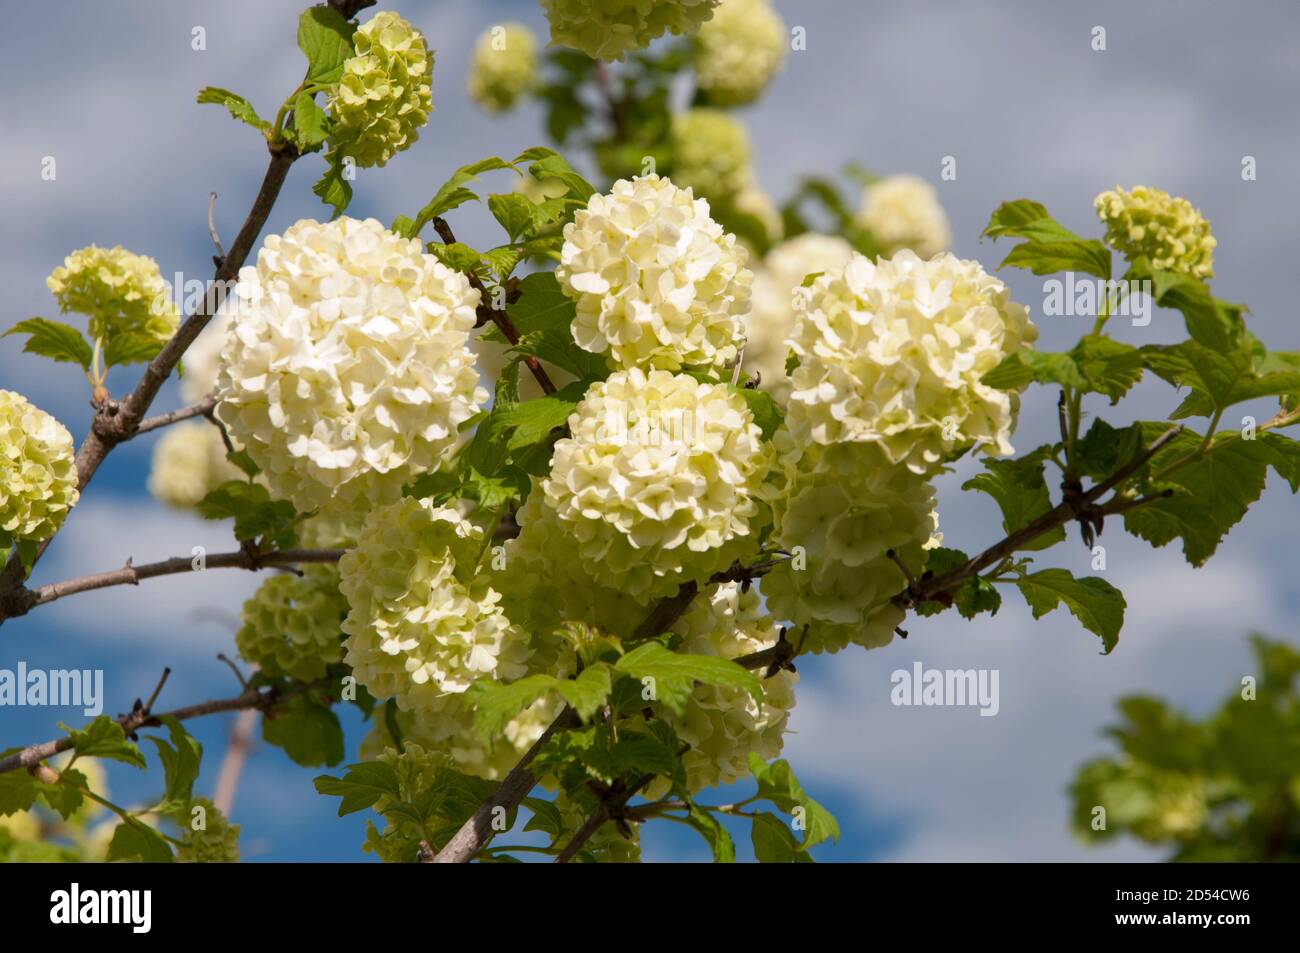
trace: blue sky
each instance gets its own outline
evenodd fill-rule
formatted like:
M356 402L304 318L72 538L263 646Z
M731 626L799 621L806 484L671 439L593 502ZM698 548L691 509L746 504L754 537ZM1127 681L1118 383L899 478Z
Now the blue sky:
M831 174L851 160L881 173L914 172L934 181L953 223L954 251L993 267L1005 251L977 238L990 211L1005 198L1034 197L1074 230L1097 235L1090 199L1113 185L1153 184L1189 198L1214 224L1218 295L1251 305L1251 327L1276 349L1300 349L1292 285L1300 228L1294 156L1300 153L1294 6L1279 0L1237 9L1205 2L1054 4L776 0L787 23L805 27L808 39L758 106L744 111L763 187L781 199L804 173ZM1068 836L1065 789L1078 762L1105 749L1099 737L1119 695L1138 691L1170 697L1194 711L1209 711L1250 669L1244 634L1257 629L1291 640L1300 591L1290 567L1298 502L1273 478L1265 496L1202 571L1190 570L1175 547L1155 551L1109 530L1106 578L1125 592L1130 610L1120 645L1110 657L1064 613L1034 623L1013 593L996 618L910 620L907 642L806 660L786 753L812 793L838 814L845 837L820 856L845 860L1145 859L1151 854L1131 845L1089 850ZM0 173L5 325L55 310L43 279L74 247L119 244L157 258L165 276L208 277L211 251L205 220L208 192L218 191L217 224L228 241L242 220L266 163L256 134L193 97L206 84L233 88L270 113L302 74L294 37L300 3L240 0L225 3L68 1L14 6L3 43ZM103 668L110 711L148 694L164 664L174 669L160 704L170 706L235 692L234 676L214 656L231 645L229 620L257 580L232 570L72 598L0 629L0 666ZM546 141L534 107L492 120L470 107L462 89L472 41L490 25L514 18L545 31L535 2L384 2L425 31L436 50L433 115L418 144L383 170L362 170L350 214L388 219L418 209L457 165ZM224 528L168 512L143 492L152 442L142 438L113 453L38 570L37 582L226 545ZM362 824L311 791L312 775L263 745L249 762L234 808L247 859L358 859ZM999 669L1002 709L993 719L969 709L906 709L889 705L890 673L919 660L929 667ZM82 436L90 415L78 372L21 354L15 339L0 340L0 387L21 391ZM968 463L939 484L945 542L972 552L993 541L998 520L990 504L958 489L973 469ZM1002 275L1038 320L1043 349L1067 347L1082 331L1076 318L1042 318L1042 279L1011 272ZM321 162L310 156L293 170L267 232L324 212L309 189ZM55 720L78 721L78 712L8 708L0 712L0 747L52 738ZM1052 438L1053 394L1030 391L1016 443L1023 450ZM1110 421L1166 414L1178 401L1162 383L1144 382ZM703 848L673 830L648 830L647 858L703 858ZM210 752L200 788L211 786L231 719L218 717L190 723ZM1174 339L1180 319L1161 312L1147 329L1116 325L1114 333L1138 345ZM121 801L146 798L153 780L116 766L109 777ZM452 223L469 244L490 235L487 213L466 207ZM1076 543L1055 549L1046 561L1087 575L1088 552ZM957 180L939 182L940 160L956 157ZM1242 156L1257 158L1258 181L1240 179ZM42 157L56 157L57 180L40 180ZM1106 52L1089 47L1095 25L1106 27ZM194 27L205 28L206 50L190 48ZM169 384L156 408L179 405ZM113 379L119 393L132 383L130 371ZM346 712L351 744L362 731Z

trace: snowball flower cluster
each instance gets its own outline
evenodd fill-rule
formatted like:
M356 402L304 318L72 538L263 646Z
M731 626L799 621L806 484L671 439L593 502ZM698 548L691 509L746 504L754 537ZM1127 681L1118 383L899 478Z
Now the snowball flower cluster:
M486 401L467 343L480 293L464 277L423 252L419 239L403 240L372 219L360 221L345 217L325 225L306 219L264 242L256 268L242 269L238 289L242 307L222 353L217 414L262 470L272 495L292 501L302 512L330 504L343 510L396 500L404 483L438 465L458 439L458 427Z
M676 370L684 366L716 369L733 362L743 339L741 317L748 309L752 274L745 266L747 252L710 217L708 204L656 174L616 182L609 195L596 194L565 228L560 263L555 273L560 286L577 303L573 334L580 348L606 355L614 367L652 367Z
M331 94L329 105L335 121L331 136L334 147L363 167L384 166L394 154L413 145L433 108L431 92L432 55L422 34L394 12L383 10L359 28L354 36L356 54L345 61L340 81Z
M598 583L625 591L637 599L674 593L681 582L705 578L756 547L755 536L766 513L757 496L769 464L769 450L744 400L725 386L703 383L687 375L632 369L593 385L569 419L571 436L556 442L551 472L540 484L547 505L556 516L562 532L576 540L583 567Z
M866 188L857 217L858 223L868 229L885 256L908 248L922 258L929 258L948 249L951 241L950 226L934 187L920 177L904 174L883 178Z
M789 716L794 706L798 675L784 669L763 681L763 701L758 702L742 688L704 685L697 686L681 715L667 711L662 715L674 727L680 740L692 747L681 757L692 793L711 786L730 783L749 775L748 756L752 751L768 761L780 755ZM739 583L724 583L699 596L673 630L683 637L680 652L733 659L772 647L781 633L774 619L764 611L757 590L742 592Z
M522 24L513 22L493 27L479 38L475 48L467 83L468 94L481 108L490 113L497 113L511 108L536 82L537 72L536 41L531 31Z
M1106 241L1130 260L1146 256L1154 269L1171 271L1202 279L1213 278L1213 251L1217 243L1212 235L1209 222L1187 200L1158 189L1138 185L1129 192L1117 186L1114 190L1103 192L1096 197L1094 205L1100 219L1106 226Z
M671 138L673 150L673 178L680 187L692 189L695 193L712 201L725 201L748 186L752 182L751 151L748 136L742 123L723 110L700 107L672 117Z
M788 637L805 652L837 651L852 643L870 648L888 644L905 613L890 600L906 588L906 579L888 552L893 549L898 559L918 573L935 529L933 488L905 468L892 464L876 446L866 443L848 443L799 449L780 434L783 453L782 478L775 501L774 544L795 557L781 562L761 581L768 608L777 618L790 620L799 628Z
M349 608L340 591L338 567L326 565L307 565L300 576L288 573L268 577L243 605L241 613L242 624L236 635L236 644L241 657L272 677L285 677L309 683L325 676L327 667L342 659L341 623Z
M550 24L552 43L577 49L596 60L622 60L624 54L642 49L667 31L681 36L695 33L711 16L719 0L541 0L542 8Z
M151 469L148 479L148 491L156 498L169 505L180 508L194 508L207 494L227 481L244 479L244 473L227 459L227 451L219 431L207 422L186 422L169 427L154 446Z
M949 455L977 444L1004 456L1014 452L1009 441L1018 407L1018 397L982 384L980 377L1038 336L1024 306L1010 300L1008 288L976 263L945 254L926 261L908 250L874 263L857 254L842 273L829 273L817 279L801 301L790 343L800 361L792 376L787 422L799 443L871 442L878 444L891 464L903 464L917 474L933 474Z
M55 297L63 313L74 312L87 315L90 339L106 342L111 338L132 334L162 342L169 340L175 332L179 321L178 312L156 261L149 257L135 254L119 246L109 249L92 245L73 252L47 277L47 286Z
M780 244L771 249L755 272L751 312L746 318L745 372L759 377L759 386L784 404L789 395L789 376L786 371L789 348L787 342L794 325L796 297L807 293L802 284L807 276L842 271L853 257L853 247L841 237L808 232Z
M184 843L177 848L176 859L182 863L237 863L239 859L239 841L240 825L231 824L211 800L200 797L190 799L188 808L176 815L183 831ZM197 807L202 807L201 815L203 827L199 829L194 828Z
M768 0L724 0L711 19L702 27L696 37L694 61L697 85L706 92L712 102L726 106L744 105L754 101L767 85L783 63L787 50L788 35L785 24Z
M14 392L0 389L0 552L18 543L39 543L53 536L79 498L78 481L72 437L61 423Z
M344 657L360 683L379 699L394 698L401 709L435 716L455 705L474 680L485 675L510 680L524 674L528 651L526 634L511 625L499 605L500 594L489 585L488 573L480 571L480 560L487 547L482 529L461 518L455 510L407 497L370 513L355 547L340 560L341 589L350 607L342 628L347 634Z

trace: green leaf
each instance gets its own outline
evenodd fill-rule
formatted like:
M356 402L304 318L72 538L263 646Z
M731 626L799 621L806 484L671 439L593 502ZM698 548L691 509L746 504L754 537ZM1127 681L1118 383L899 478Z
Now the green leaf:
M962 490L978 490L992 496L1003 514L1003 527L1008 535L1021 529L1053 508L1044 474L1044 465L1049 448L1044 447L1021 459L1007 460L987 458L983 462L987 472L976 475L962 485ZM1045 549L1066 539L1063 527L1056 527L1021 548L1032 550Z
M100 715L91 724L80 730L75 730L70 733L74 748L78 756L104 758L123 762L142 769L146 767L145 758L134 743L128 740L121 725L106 715Z
M565 832L567 826L560 810L553 801L535 797L525 797L522 802L522 806L528 809L533 815L524 826L524 832L539 830L556 838Z
M568 189L567 196L585 204L595 192L594 186L575 171L561 155L545 147L537 146L523 151L514 161L515 166L529 161L528 172L539 181L553 178L562 182Z
M34 317L20 322L4 333L5 337L16 334L30 335L23 348L24 352L50 358L58 362L76 363L89 372L93 358L92 348L79 330L67 324L38 317Z
M326 140L329 129L329 118L324 109L315 102L314 94L304 91L295 98L293 113L293 140L301 152L313 151Z
M534 204L526 197L518 193L490 194L488 200L488 209L505 230L509 238L513 242L529 234L534 226Z
M1122 625L1126 603L1120 591L1100 578L1088 577L1077 579L1064 569L1052 568L1024 575L1016 581L1036 620L1063 603L1086 629L1101 637L1106 655L1115 648Z
M344 64L354 54L353 37L356 27L345 19L337 10L325 5L317 5L305 9L300 17L297 38L298 45L309 61L305 83L327 85L338 83L341 78Z
M54 810L66 821L85 803L84 791L89 783L85 774L70 767L60 772L59 782L50 785L36 780L36 790L50 808Z
M157 831L135 818L129 818L118 825L108 848L105 860L110 862L137 858L145 863L170 863L174 861L172 850L166 839Z
M1021 350L1010 355L981 378L984 384L1002 390L1017 391L1033 382L1059 385L1079 391L1103 393L1116 402L1141 378L1143 366L1140 352L1132 346L1097 335L1087 335L1070 352L1060 353Z
M245 541L263 538L278 548L290 548L297 539L293 528L297 515L293 505L287 501L270 499L269 493L263 485L239 481L227 481L208 493L198 504L199 513L206 519L235 519L234 532L238 540Z
M676 752L653 734L628 730L620 733L618 741L608 748L597 744L585 749L583 763L592 775L608 783L635 774L647 773L658 776L672 777L678 769L679 758Z
M1111 253L1107 246L1099 240L1074 239L1047 242L1027 241L1013 248L997 267L1001 268L1008 265L1028 270L1037 275L1046 275L1066 271L1085 272L1109 281L1111 273Z
M1073 462L1080 474L1099 480L1107 479L1124 464L1135 458L1144 445L1141 425L1134 425L1120 429L1113 427L1104 420L1096 418L1086 434L1075 444L1075 458Z
M352 187L345 173L344 157L336 150L328 155L328 169L312 187L312 191L327 205L331 206L333 210L332 220L337 218L346 210L352 198Z
M711 849L714 863L735 863L735 849L733 840L728 831L712 813L702 810L691 802L686 820L690 826L699 832Z
M498 157L491 157L461 167L440 187L426 206L420 210L414 222L414 234L418 234L433 218L441 216L467 202L479 200L477 194L471 190L463 187L467 183L475 180L485 172L506 169L513 169L514 165Z
M527 276L520 281L518 288L520 294L515 302L507 306L507 311L521 339L512 350L514 354L534 356L546 363L562 368L581 380L601 380L608 376L609 369L603 357L581 349L574 341L571 326L576 314L574 301L562 292L552 272L539 272ZM485 331L487 339L504 342L505 338L497 328Z
M839 841L840 831L834 816L805 792L787 761L781 758L767 765L755 751L749 754L749 766L758 786L758 796L769 801L782 811L797 819L801 818L804 826L804 836L800 849L805 850L828 839Z
M799 846L788 826L771 813L763 812L753 816L751 831L751 841L757 861L761 863L794 863L799 852Z
M549 438L552 430L564 426L585 392L586 384L576 381L555 393L494 410L481 426L487 428L489 439L497 440L509 433L506 450L513 452L533 446Z
M385 762L370 761L350 765L342 778L325 775L317 776L314 780L315 789L322 795L341 797L338 813L340 817L371 807L383 797L388 797L396 801L401 799L400 783L394 768Z
M265 131L271 129L271 124L260 117L250 103L243 97L230 91L215 87L206 87L197 94L196 101L200 104L218 104L226 107L232 117L261 131Z
M1261 375L1255 371L1255 357L1247 347L1241 346L1224 353L1209 348L1193 340L1188 340L1175 345L1150 345L1142 348L1140 354L1145 365L1162 378L1177 387L1190 387L1192 391L1172 414L1170 419L1183 419L1190 416L1208 416L1241 402L1267 396L1280 396L1300 390L1300 369L1275 370Z
M672 652L659 642L652 641L641 645L624 656L614 665L616 670L640 679L653 678L655 700L662 702L679 715L693 691L695 683L744 689L761 705L763 695L760 679L753 673L726 658Z
M10 816L18 812L30 809L34 803L37 791L34 777L24 770L18 769L0 774L0 816Z
M477 679L469 688L467 698L473 710L475 728L485 741L500 734L508 723L520 712L556 688L559 680L542 672L516 680L511 683L503 683L490 679Z
M112 335L104 344L103 357L106 366L120 366L152 360L162 349L167 342L155 336L133 332Z
M1235 347L1242 331L1241 308L1214 298L1207 284L1193 277L1168 271L1152 270L1145 258L1132 263L1128 277L1135 280L1148 279L1152 282L1152 295L1159 306L1178 310L1183 314L1188 333L1195 341L1215 351L1226 353Z
M1023 238L1039 242L1066 241L1078 239L1077 235L1055 221L1042 204L1026 199L1003 202L992 214L988 223L981 236L996 239L1006 236Z
M754 418L754 422L760 429L764 440L770 440L783 422L783 416L779 407L770 394L760 390L729 385L729 389L743 398Z
M983 612L995 615L1001 606L1002 599L1000 593L992 582L980 576L976 576L967 580L954 594L954 604L963 618L970 619Z
M164 766L165 784L164 800L172 803L187 804L191 798L193 785L199 774L203 748L174 717L166 716L161 720L169 733L171 744L156 736L146 736L157 748L159 757Z
M273 717L263 718L263 739L273 746L282 748L293 762L306 767L332 766L341 762L344 756L344 742L342 730L338 719L332 711L305 695L298 695L276 710Z
M481 255L477 250L461 242L454 242L450 244L432 243L428 245L428 251L450 268L457 271L468 273L477 273L481 266Z
M1260 496L1266 483L1268 464L1279 463L1285 468L1286 460L1274 460L1279 445L1242 440L1236 432L1225 432L1216 436L1209 452L1173 471L1157 489L1172 488L1176 494L1166 499L1158 499L1127 511L1124 516L1126 529L1159 548L1176 538L1182 538L1184 555L1193 566L1200 566L1215 552L1221 540ZM1203 438L1186 429L1149 463L1147 469L1155 471L1195 450ZM1164 430L1164 424L1145 424L1147 440Z
M563 679L556 682L555 688L584 721L589 720L608 698L611 688L611 674L609 666L602 663L596 663L587 667L573 679Z

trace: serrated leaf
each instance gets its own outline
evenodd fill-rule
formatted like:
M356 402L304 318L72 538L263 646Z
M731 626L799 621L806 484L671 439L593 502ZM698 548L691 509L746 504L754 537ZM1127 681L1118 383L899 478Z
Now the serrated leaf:
M321 106L316 103L313 94L305 91L298 95L294 102L292 135L294 142L301 152L312 151L326 141L329 128L329 117Z
M735 863L735 847L731 835L712 813L702 810L692 803L686 819L688 824L698 832L710 846L714 863Z
M1054 220L1042 204L1025 198L1002 203L992 214L981 236L996 239L1003 237L1019 237L1039 242L1066 241L1079 239L1077 235Z
M769 801L782 811L793 816L798 809L803 810L804 834L800 849L805 850L828 839L838 841L840 834L838 824L832 814L806 793L787 761L781 758L768 765L756 752L750 752L748 760L750 770L758 786L758 796Z
M1046 241L1026 241L1014 247L999 265L999 269L1008 265L1029 270L1036 275L1044 275L1067 271L1084 272L1109 281L1111 274L1111 254L1109 249L1102 241L1083 239Z
M23 769L0 773L0 816L10 816L18 812L30 809L34 803L37 791L35 779Z
M50 808L54 810L62 819L67 820L85 803L84 789L88 786L88 780L85 774L75 769L69 768L59 772L59 782L52 784L36 781L36 790Z
M478 195L470 189L464 188L465 184L475 180L483 173L496 170L513 169L514 165L498 157L490 157L461 167L440 187L426 206L420 210L414 222L414 234L418 234L433 218L441 216L467 202L478 200Z
M262 733L265 742L282 749L295 763L307 767L332 766L342 762L344 755L344 742L342 730L337 717L332 711L305 695L298 695L276 710L273 717L263 718Z
M243 97L228 90L215 87L206 87L197 94L196 101L200 104L218 104L226 107L232 117L261 131L270 130L271 124L260 117L250 103Z
M1087 335L1068 353L1022 350L1009 355L981 378L983 384L1002 390L1017 391L1033 382L1059 385L1080 391L1103 393L1116 402L1141 378L1143 366L1140 352L1132 346L1097 335Z
M611 675L609 667L601 662L587 667L573 679L563 679L556 682L555 688L571 707L575 709L581 718L586 722L604 704L610 693L611 687Z
M553 839L557 838L565 832L567 826L562 813L553 801L535 797L525 797L521 804L533 814L523 828L525 832L538 830L550 835Z
M137 819L132 818L122 822L116 827L105 858L108 862L137 859L147 863L170 863L175 860L169 843L160 833Z
M555 393L494 410L481 426L487 428L490 439L497 440L508 434L505 447L512 453L532 446L549 438L552 430L564 426L585 392L586 384L575 382Z
M586 179L576 172L561 155L545 147L537 146L523 151L514 161L515 166L529 161L528 171L536 180L557 179L565 185L568 190L567 195L585 204L595 192L594 188Z
M654 678L655 699L680 714L693 691L695 683L743 689L761 705L763 695L761 681L756 675L730 660L715 656L707 656L673 652L660 643L652 641L638 647L622 657L614 666L617 671L642 679Z
M371 761L350 765L341 779L326 774L314 778L314 786L320 795L341 797L341 802L338 811L340 817L371 807L383 797L388 797L396 801L401 799L399 779L393 767L382 761Z
M34 317L20 322L4 333L5 337L16 334L27 334L28 338L23 347L24 352L46 357L58 362L67 362L77 364L90 371L93 355L92 347L85 339L82 332L68 324L39 317Z
M297 44L308 60L306 82L324 85L334 84L340 80L345 62L354 52L353 37L356 27L345 19L338 11L327 5L318 5L307 8L300 16L297 37Z
M1142 348L1140 352L1145 365L1162 378L1177 387L1190 387L1192 391L1171 415L1171 419L1183 419L1190 416L1208 416L1241 402L1267 396L1280 396L1300 390L1300 369L1275 370L1264 374L1256 373L1254 355L1243 345L1222 354L1191 339L1175 345L1150 345Z
M474 725L481 738L485 741L500 734L508 723L520 712L557 687L558 679L542 672L508 683L503 683L490 679L479 678L470 686L467 695L474 713Z
M1142 448L1143 433L1140 425L1132 425L1126 428L1119 429L1112 426L1104 420L1096 418L1086 433L1075 445L1074 465L1080 474L1099 480L1107 479L1124 464L1135 458Z
M1051 568L1019 577L1016 583L1029 605L1035 620L1063 603L1086 629L1101 637L1106 655L1115 648L1122 627L1126 603L1120 591L1100 578L1094 577L1075 578L1065 569Z
M278 548L288 548L295 544L296 536L293 528L297 515L293 505L287 501L271 499L269 493L263 485L235 480L224 483L209 492L197 505L198 512L206 519L233 519L235 536L240 542L264 538Z
M126 763L142 769L146 767L145 758L134 743L127 739L124 730L120 724L106 715L100 715L89 725L82 729L69 732L77 756L105 758Z
M344 155L334 151L328 155L328 166L324 174L312 185L312 192L333 209L331 220L338 218L347 208L352 198L352 187L345 175Z
M1045 460L1048 448L1044 447L1020 459L1009 460L990 458L983 460L986 472L976 475L962 485L962 490L978 490L992 497L1003 514L1003 527L1008 535L1021 529L1053 508L1044 473ZM1020 548L1030 550L1042 550L1064 540L1066 531L1061 527L1056 527Z
M1145 259L1132 263L1128 277L1135 280L1149 279L1152 284L1152 295L1159 306L1179 310L1183 315L1188 332L1193 339L1211 350L1226 353L1236 347L1242 331L1241 308L1214 298L1207 284L1193 277L1173 272L1151 269Z
M175 718L168 716L162 719L171 740L171 744L156 736L146 736L156 747L164 767L165 783L164 800L185 803L191 799L193 785L199 774L202 752L202 747Z
M756 859L759 863L794 863L799 849L798 844L788 826L775 816L765 811L753 816L751 828L751 841Z
M132 332L113 334L104 344L103 357L106 366L121 366L133 363L150 361L159 353L167 342L152 335Z
M633 731L625 731L620 734L617 742L608 748L594 744L585 751L583 762L591 774L607 783L636 774L648 773L657 776L673 777L678 767L679 759L677 753L652 734Z
M534 205L529 199L519 193L489 194L488 201L489 211L503 228L512 242L519 240L530 233L534 225Z

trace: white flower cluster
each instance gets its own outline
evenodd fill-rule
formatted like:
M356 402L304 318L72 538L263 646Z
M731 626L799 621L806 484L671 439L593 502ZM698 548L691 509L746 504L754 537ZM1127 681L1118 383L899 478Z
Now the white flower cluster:
M935 528L933 488L905 468L892 463L871 443L844 443L800 449L783 438L782 478L774 495L774 544L796 557L780 563L761 580L769 611L801 627L789 637L803 652L837 651L852 643L871 648L888 644L905 613L890 600L906 588L906 578L888 553L893 550L898 560L919 570Z
M736 194L751 186L754 176L751 163L751 148L748 135L742 123L727 112L719 109L699 107L674 116L671 125L671 139L673 155L672 178L677 184L714 203L730 202Z
M53 536L79 498L72 436L58 420L33 405L18 393L0 389L0 552L18 543L39 543Z
M524 674L528 652L527 635L508 621L499 604L500 597L479 565L486 546L483 531L451 509L408 498L370 512L356 547L345 554L339 564L341 588L350 608L342 629L346 633L345 658L360 683L379 699L394 698L401 709L433 717L458 710L461 695L477 677L490 676L508 680Z
M459 424L472 417L486 400L467 344L480 294L464 277L423 252L419 239L403 240L372 219L361 221L345 217L327 224L301 220L283 235L267 237L255 267L242 269L238 289L243 304L222 353L217 414L262 470L272 495L290 500L303 512L328 505L345 508L396 500L404 483L437 466L457 441Z
M813 283L797 317L790 343L800 362L793 372L787 424L800 443L876 442L891 464L903 464L917 474L932 475L951 454L977 444L1004 456L1013 452L1009 440L1018 407L1018 397L982 384L980 377L1038 336L1025 308L1010 300L1008 288L976 263L945 254L924 262L909 250L874 263L857 255L842 274L826 274Z
M495 26L481 36L476 44L467 83L468 91L472 100L489 113L498 113L509 109L535 84L537 75L536 41L531 31L522 24L514 22Z
M761 704L741 688L698 685L681 716L667 711L663 717L674 727L680 740L691 746L682 759L687 775L687 785L692 792L737 780L749 775L748 756L752 751L768 761L780 755L789 716L794 704L798 675L785 669L763 680L763 700ZM680 652L733 659L772 647L779 638L780 628L763 609L757 590L742 592L739 583L723 583L700 595L673 630L683 637Z
M598 582L642 599L671 594L683 581L704 579L756 546L757 531L766 514L757 497L771 457L745 401L722 385L704 384L687 375L631 369L592 386L569 420L571 435L556 442L551 472L540 484L546 502L565 533L577 541L583 568Z
M656 174L616 182L609 195L596 194L567 227L556 279L578 306L572 332L579 346L594 353L607 353L613 367L653 367L676 370L682 367L721 368L734 360L743 338L741 316L748 310L752 273L745 268L747 252L709 216L708 204Z
M667 31L678 35L695 33L710 17L719 0L541 0L542 8L550 24L552 43L574 48L597 60L622 60L625 54L644 48Z
M808 232L780 244L771 249L755 272L752 310L745 320L747 324L744 367L747 372L760 378L760 388L772 394L783 406L787 400L790 386L786 367L789 351L788 340L795 323L795 300L806 292L802 284L808 275L841 272L853 257L853 247L841 237Z
M929 258L949 248L951 237L949 222L933 186L917 176L904 174L886 177L870 185L864 194L857 218L858 223L867 228L886 256L908 248L922 258Z
M694 61L697 84L717 105L734 106L751 103L759 96L783 63L787 50L788 36L785 24L768 0L723 0L711 20L702 26L696 38Z
M154 447L147 489L154 497L171 506L186 509L195 507L210 492L227 481L244 479L244 473L228 460L226 447L217 428L205 421L180 423L167 428Z

